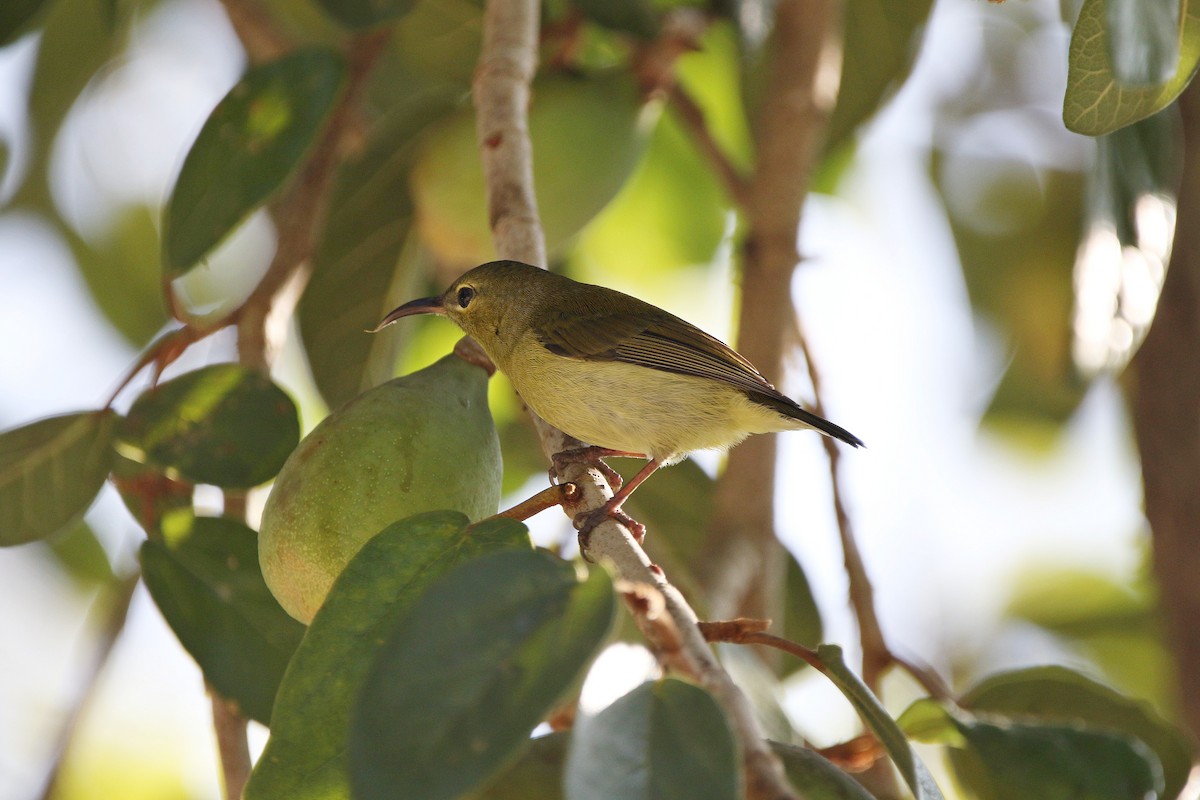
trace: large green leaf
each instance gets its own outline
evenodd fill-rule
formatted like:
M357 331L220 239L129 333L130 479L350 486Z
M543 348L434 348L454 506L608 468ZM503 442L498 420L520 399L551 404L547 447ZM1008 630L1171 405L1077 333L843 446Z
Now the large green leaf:
M1194 755L1183 735L1165 720L1147 703L1133 699L1064 667L1046 666L1013 671L991 676L967 692L960 701L964 707L978 712L999 713L1023 720L1070 725L1080 725L1119 732L1136 738L1153 750L1162 767L1164 780L1163 797L1176 798L1187 781Z
M410 258L401 263L401 254L414 220L407 186L417 137L430 123L447 113L448 102L435 98L412 106L376 134L362 155L340 169L330 203L330 211L313 260L313 271L298 308L301 336L317 386L330 408L338 406L367 389L392 377L404 332L397 329L385 336L373 336L364 332L375 326L385 313L414 294L419 276Z
M1161 84L1173 78L1179 57L1179 28L1181 0L1106 0L1105 5L1110 61L1116 81L1123 85L1148 85Z
M873 116L883 104L884 99L902 83L907 76L918 52L919 38L932 6L932 0L849 0L845 6L843 63L836 106L826 129L826 151L836 149L861 124Z
M980 800L1132 800L1153 800L1164 796L1162 771L1157 757L1143 742L1129 735L1110 730L1093 729L1078 724L1020 721L993 714L983 718L924 699L915 704L901 716L906 728L922 741L950 744L949 760L959 780Z
M519 759L490 781L484 790L472 796L474 800L564 800L563 777L570 741L570 734L566 732L558 732L532 739Z
M191 269L255 209L277 191L293 173L317 137L339 94L345 71L339 55L325 49L311 48L295 51L275 61L250 69L212 111L185 159L164 214L163 257L167 277L175 278Z
M596 715L579 721L574 731L565 776L566 793L574 800L606 800L610 798L661 800L733 800L739 796L740 757L723 711L707 690L671 677L654 682L644 683Z
M350 709L376 653L380 650L388 631L434 580L453 566L484 553L530 546L525 526L508 519L493 518L469 527L465 514L437 510L394 523L368 541L340 575L311 624L281 683L271 723L271 736L247 786L245 800L308 800L348 798L350 793L345 761Z
M417 0L317 0L320 6L330 15L347 27L356 28L368 27L384 21L398 18L408 13Z
M354 709L349 744L351 782L357 800L403 797L456 798L475 789L519 754L533 728L580 678L607 636L617 610L611 580L605 571L594 567L582 581L574 566L543 552L509 551L476 558L445 575L417 601L390 634L375 659Z
M233 488L250 488L273 478L299 441L300 427L296 406L289 396L261 372L234 364L217 364L190 372L145 391L134 403L116 434L126 455L175 472L187 481Z
M257 534L243 524L232 519L178 516L171 518L166 541L148 540L141 545L140 558L146 586L173 631L201 668L207 681L224 696L234 700L248 716L266 725L270 720L275 694L290 659L304 633L304 626L285 613L271 594L261 574L257 554Z
M117 415L109 409L78 413L49 418L0 433L0 546L9 546L44 538L76 525L93 501L109 472L114 456L112 444Z
M824 667L823 671L851 703L864 721L884 746L899 770L903 778L917 800L943 800L943 796L923 763L913 750L900 728L861 679L847 667L843 660L841 648L834 645L822 645L816 650Z
M1200 11L1197 0L1180 0L1181 27L1178 62L1169 80L1150 86L1121 85L1114 73L1110 56L1109 33L1105 0L1085 0L1075 25L1070 44L1068 78L1062 116L1067 127L1074 132L1095 136L1106 134L1151 115L1170 104L1190 82L1200 62Z

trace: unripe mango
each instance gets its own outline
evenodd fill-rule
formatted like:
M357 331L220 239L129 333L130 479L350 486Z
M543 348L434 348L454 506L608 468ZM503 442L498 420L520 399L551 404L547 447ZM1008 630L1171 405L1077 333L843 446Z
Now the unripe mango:
M259 536L259 558L267 584L286 612L307 624L323 602L332 582L367 540L393 522L419 512L445 509L461 511L474 521L496 513L500 499L502 468L499 440L487 404L487 372L453 354L420 371L389 381L360 395L334 411L300 442L281 470L265 506Z
M661 109L658 103L646 104L632 74L617 71L587 77L551 73L534 81L529 123L537 199L548 248L552 253L571 240L620 190L640 159ZM418 228L423 243L445 264L467 267L495 259L486 206L486 195L472 109L468 106L426 133L410 177Z

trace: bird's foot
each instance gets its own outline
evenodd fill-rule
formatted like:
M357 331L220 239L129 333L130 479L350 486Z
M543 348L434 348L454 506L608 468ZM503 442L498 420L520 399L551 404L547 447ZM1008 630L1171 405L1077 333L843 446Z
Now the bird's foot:
M644 542L646 531L646 526L634 519L619 506L607 503L592 511L580 513L574 517L573 522L578 531L578 541L581 554L587 554L590 536L593 529L601 523L610 518L627 527L635 540L640 545Z
M568 465L580 463L596 468L609 484L614 492L620 489L623 483L623 478L612 468L601 459L608 456L617 456L634 455L595 446L587 446L557 453L552 456L552 467L550 471L550 480L555 483L559 482L559 477L561 473Z

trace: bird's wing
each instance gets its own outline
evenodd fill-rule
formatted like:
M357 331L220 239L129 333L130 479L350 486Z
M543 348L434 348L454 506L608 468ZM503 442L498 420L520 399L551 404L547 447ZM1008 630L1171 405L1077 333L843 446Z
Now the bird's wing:
M555 314L534 328L539 341L551 352L564 357L586 360L623 362L668 372L717 380L747 392L754 399L786 399L742 356L717 339L683 320L663 312L647 313L636 310L594 312L590 314Z
M748 399L772 409L783 416L797 420L856 447L862 446L861 440L844 429L805 409L772 386L749 361L719 340L677 317L648 306L630 311L596 310L585 314L563 310L548 315L534 326L535 335L546 349L559 356L584 360L624 362L662 371L720 381L744 392Z

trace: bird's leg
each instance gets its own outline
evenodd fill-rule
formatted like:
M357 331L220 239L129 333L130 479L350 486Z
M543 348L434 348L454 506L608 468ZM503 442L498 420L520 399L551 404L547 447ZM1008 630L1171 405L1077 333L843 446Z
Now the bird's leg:
M591 532L598 524L608 518L612 518L627 526L637 542L641 544L644 539L646 529L643 524L632 519L622 508L623 504L637 487L659 468L660 463L652 458L648 463L603 505L593 511L581 513L575 517L574 523L579 531L578 538L581 552L586 552L588 539Z
M550 471L550 480L554 483L558 483L560 473L568 464L577 463L582 463L597 469L608 482L614 492L618 491L623 483L622 477L613 469L601 460L609 456L644 458L645 454L633 453L595 446L586 446L556 453L552 457L552 467Z

